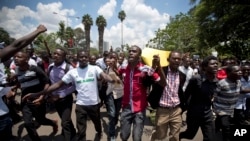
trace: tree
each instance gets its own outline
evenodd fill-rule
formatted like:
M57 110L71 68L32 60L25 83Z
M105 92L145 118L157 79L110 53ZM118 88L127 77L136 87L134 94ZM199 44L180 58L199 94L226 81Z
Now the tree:
M61 44L64 44L66 31L65 25L63 21L60 21L59 24L59 30L57 31L57 35L60 40Z
M91 26L93 25L93 21L91 16L88 14L84 15L82 18L82 22L84 26L85 31L86 43L86 48L85 50L89 55L90 51L90 34Z
M80 28L76 28L75 30L74 28L75 42L77 47L86 48L85 38L85 34L84 31Z
M210 1L204 0L200 0L200 3L189 11L196 17L199 26L198 31L199 42L199 46L205 49L214 48L219 52L219 55L231 54L235 56L239 59L244 59L249 57L249 51L245 50L248 49L250 44L249 42L250 36L250 10L249 12L250 5L243 4L242 1L226 1L208 0ZM190 1L195 3L195 0Z
M98 53L98 50L95 48L90 48L90 55L96 55L97 57Z
M44 42L45 40L50 50L50 53L52 53L55 49L56 48L61 46L57 43L56 42L57 38L58 38L56 33L52 33L48 34L44 33L45 34L41 34L34 40L33 44L38 47L35 50L37 54L38 52L38 54L42 52L45 52L46 50L45 44Z
M191 52L197 54L199 54L199 52L197 44L198 43L197 32L198 27L194 17L192 15L188 14L178 13L175 17L170 19L170 23L166 25L167 26L163 29L159 29L155 32L155 36L154 38L149 40L148 44L145 46L150 47L151 47L163 50L170 50L170 51L174 50L178 50L182 52Z
M60 22L59 23L59 30L57 31L57 35L60 40L61 45L66 48L72 48L74 45L74 38L73 40L74 34L73 29L70 27L66 27L63 21L62 21Z
M103 42L104 30L107 25L106 19L101 15L99 15L96 20L96 24L98 27L99 39L98 43L99 41L99 54L103 54Z
M120 18L121 24L121 46L123 52L123 21L124 21L126 17L126 12L125 14L124 10L121 10L118 15L119 20Z
M0 42L5 42L6 45L8 45L12 43L15 39L10 37L9 33L8 32L3 29L5 28L0 27Z
M66 44L65 42L64 46L69 48L73 48L75 45L74 36L75 38L74 31L71 27L67 27L66 30L65 38Z

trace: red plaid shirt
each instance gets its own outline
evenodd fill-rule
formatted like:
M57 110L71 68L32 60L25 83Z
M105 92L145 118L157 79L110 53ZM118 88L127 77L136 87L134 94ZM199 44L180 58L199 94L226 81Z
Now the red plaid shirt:
M172 72L168 66L168 72L166 77L167 85L165 87L159 103L160 106L163 107L174 107L180 104L180 101L178 93L180 82L179 76L179 72L178 71L176 72Z

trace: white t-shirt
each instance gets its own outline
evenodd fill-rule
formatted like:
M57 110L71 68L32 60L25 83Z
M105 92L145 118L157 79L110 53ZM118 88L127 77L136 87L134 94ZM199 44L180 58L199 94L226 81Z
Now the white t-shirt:
M81 105L95 105L99 103L100 102L99 97L97 82L97 79L101 76L99 75L103 72L98 66L88 65L88 66L82 69L83 68L78 67L71 70L66 73L62 79L62 81L68 84L72 82L73 83L75 84L77 92L78 91L76 104Z
M104 58L100 58L96 60L96 65L100 67L102 68L100 69L104 69L102 70L106 69L107 66L106 65L104 61Z

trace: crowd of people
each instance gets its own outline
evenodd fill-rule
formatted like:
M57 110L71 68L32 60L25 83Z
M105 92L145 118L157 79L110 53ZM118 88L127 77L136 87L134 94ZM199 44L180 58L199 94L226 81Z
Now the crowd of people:
M126 141L130 138L131 130L133 141L141 141L142 138L147 107L150 105L156 109L154 127L149 141L161 140L167 137L172 141L179 141L184 138L192 140L197 133L199 128L201 129L204 141L214 141L216 132L222 132L223 141L231 141L231 125L250 125L250 62L239 62L234 58L225 58L221 64L217 57L211 55L201 59L197 58L193 58L188 54L183 54L177 51L171 51L167 60L170 65L161 67L160 56L156 55L152 56L152 66L145 65L141 57L142 51L139 46L134 45L129 48L127 57L123 52L119 53L105 51L101 57L89 54L81 50L72 55L68 55L66 50L62 48L56 48L52 53L48 52L37 56L31 43L40 34L47 30L45 26L39 25L36 30L6 46L1 45L0 58L0 95L4 98L0 98L0 138L6 141L12 141L12 134L13 116L11 113L11 108L7 101L15 96L17 88L21 90L21 95L20 108L25 127L29 136L32 141L37 141L41 140L37 131L37 126L44 125L52 127L52 132L58 132L58 121L46 118L46 103L53 103L61 121L61 125L62 129L61 133L65 141L69 141L73 140L82 141L86 140L87 123L88 117L93 122L98 140L106 140L115 141L117 132L117 124L120 123L120 137L122 141ZM100 109L104 104L106 108L109 122L107 139L102 139L103 129L101 122ZM76 119L71 118L74 100L73 95L76 95L75 108ZM185 122L187 127L185 131L181 132L181 128ZM76 128L72 121L72 120L76 120ZM187 119L182 119L185 112Z

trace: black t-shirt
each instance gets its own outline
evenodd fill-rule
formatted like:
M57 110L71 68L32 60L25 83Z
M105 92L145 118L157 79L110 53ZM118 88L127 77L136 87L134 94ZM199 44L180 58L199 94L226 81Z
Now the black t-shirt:
M22 97L23 96L29 93L34 93L42 91L44 88L45 84L49 84L49 79L45 72L40 68L36 66L33 66L31 65L28 70L24 71L19 70L17 66L16 72L17 78L21 88L22 93Z

